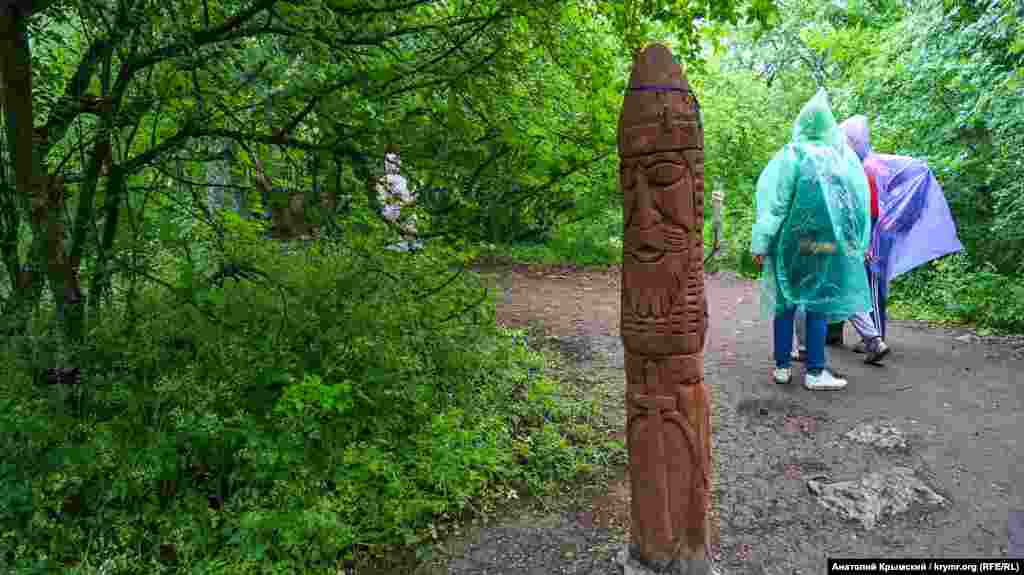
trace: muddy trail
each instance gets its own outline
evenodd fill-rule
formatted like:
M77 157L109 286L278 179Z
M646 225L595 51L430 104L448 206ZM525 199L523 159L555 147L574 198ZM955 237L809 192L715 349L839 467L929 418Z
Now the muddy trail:
M706 277L711 324L705 351L705 375L714 400L712 548L717 571L724 574L820 574L825 570L825 557L999 557L1008 554L1010 511L1024 509L1024 460L1017 443L1024 438L1020 385L1024 351L1009 341L980 339L964 331L934 328L911 322L892 322L889 337L893 352L882 367L868 366L849 349L856 336L847 326L846 347L828 349L829 366L850 380L848 388L837 392L812 392L802 388L803 370L795 363L793 385L772 384L770 323L761 320L756 283L724 273ZM629 536L629 486L623 463L613 467L598 488L572 493L557 504L533 505L445 542L437 560L422 573L483 574L567 574L610 575L622 572L613 559ZM624 436L624 355L619 336L619 271L517 267L482 269L498 288L498 322L526 329L564 357L563 379L574 382L601 403L609 433Z

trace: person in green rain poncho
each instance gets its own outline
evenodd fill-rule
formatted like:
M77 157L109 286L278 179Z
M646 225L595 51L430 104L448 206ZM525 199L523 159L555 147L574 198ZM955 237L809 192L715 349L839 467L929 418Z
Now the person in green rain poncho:
M870 241L870 195L868 182L858 157L849 146L831 111L825 90L821 89L802 109L793 128L792 141L777 152L758 178L756 196L757 218L752 229L751 253L762 268L761 289L762 312L773 321L775 371L775 383L784 384L791 382L791 357L795 313L800 309L806 313L807 373L804 386L813 390L843 389L848 382L833 375L826 367L825 342L828 323L845 320L854 314L871 310L871 300L864 260Z

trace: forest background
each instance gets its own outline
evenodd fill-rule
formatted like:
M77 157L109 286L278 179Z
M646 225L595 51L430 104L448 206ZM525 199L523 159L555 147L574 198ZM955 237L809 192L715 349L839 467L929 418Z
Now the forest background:
M648 41L665 41L681 59L701 107L705 136L707 207L716 191L723 195L723 242L709 265L754 275L748 250L756 178L775 150L788 141L796 112L819 86L828 89L837 117L868 115L874 150L926 159L944 188L966 250L903 276L893 286L894 311L902 318L973 324L981 330L1024 332L1024 44L1024 4L1007 0L558 1L554 0L12 0L0 14L0 308L0 570L17 573L63 572L335 573L338 565L386 566L421 559L452 526L521 494L542 495L622 459L625 449L594 428L593 406L564 396L542 353L524 342L525 333L494 326L494 296L470 267L485 260L607 266L621 259L622 211L617 179L616 126L632 52ZM386 151L397 151L413 192L421 252L391 251L402 230L380 217L379 182Z

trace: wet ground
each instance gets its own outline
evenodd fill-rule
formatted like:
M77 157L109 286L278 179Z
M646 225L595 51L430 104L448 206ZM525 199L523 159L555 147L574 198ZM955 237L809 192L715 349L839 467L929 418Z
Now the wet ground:
M934 328L910 322L892 322L889 341L893 351L881 368L865 365L850 349L830 348L829 365L851 381L847 389L835 392L810 392L802 387L803 371L797 366L791 386L778 386L771 382L771 326L760 318L756 283L723 273L706 279L711 323L705 354L705 376L714 393L713 547L721 572L734 574L818 574L824 571L825 556L945 557L1006 557L1010 511L1024 509L1024 458L1017 442L1024 440L1021 383L1024 366L1019 338L983 339L962 331ZM588 391L601 399L611 430L624 425L622 348L619 336L619 271L520 268L491 270L500 286L499 321L509 326L530 327L568 360L567 377L588 382ZM628 536L629 488L623 468L618 468L602 488L545 513L532 508L447 543L447 560L424 572L465 574L560 573L598 575L622 573L611 560ZM852 481L897 468L905 468L947 503L940 505L911 505L898 515L883 515L870 527L825 508L808 487L809 479L821 483ZM895 431L899 440L875 445L857 440L867 423ZM855 333L847 326L846 345L854 344Z

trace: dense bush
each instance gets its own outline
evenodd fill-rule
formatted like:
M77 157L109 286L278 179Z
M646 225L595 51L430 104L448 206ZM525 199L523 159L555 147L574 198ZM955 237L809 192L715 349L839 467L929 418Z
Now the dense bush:
M890 298L896 317L946 322L974 324L987 329L1018 333L1024 333L1024 278L999 273L991 266L980 271L975 270L966 254L960 253L939 260L909 273L893 282Z
M518 334L495 327L491 302L476 307L483 289L468 273L451 278L440 272L458 264L449 253L400 254L362 245L311 248L285 254L275 246L241 249L250 268L273 271L272 279L226 280L221 287L194 281L172 293L157 283L137 289L133 321L108 312L105 323L90 326L85 352L77 354L83 382L80 386L47 385L40 371L58 360L41 352L50 336L42 332L6 343L0 363L0 571L35 574L75 565L78 573L99 573L102 565L121 573L309 573L354 555L371 556L430 540L446 520L500 497L538 492L586 467L604 448L568 443L561 429L579 413L544 373L544 358L526 347ZM168 286L183 286L181 269L162 272Z

